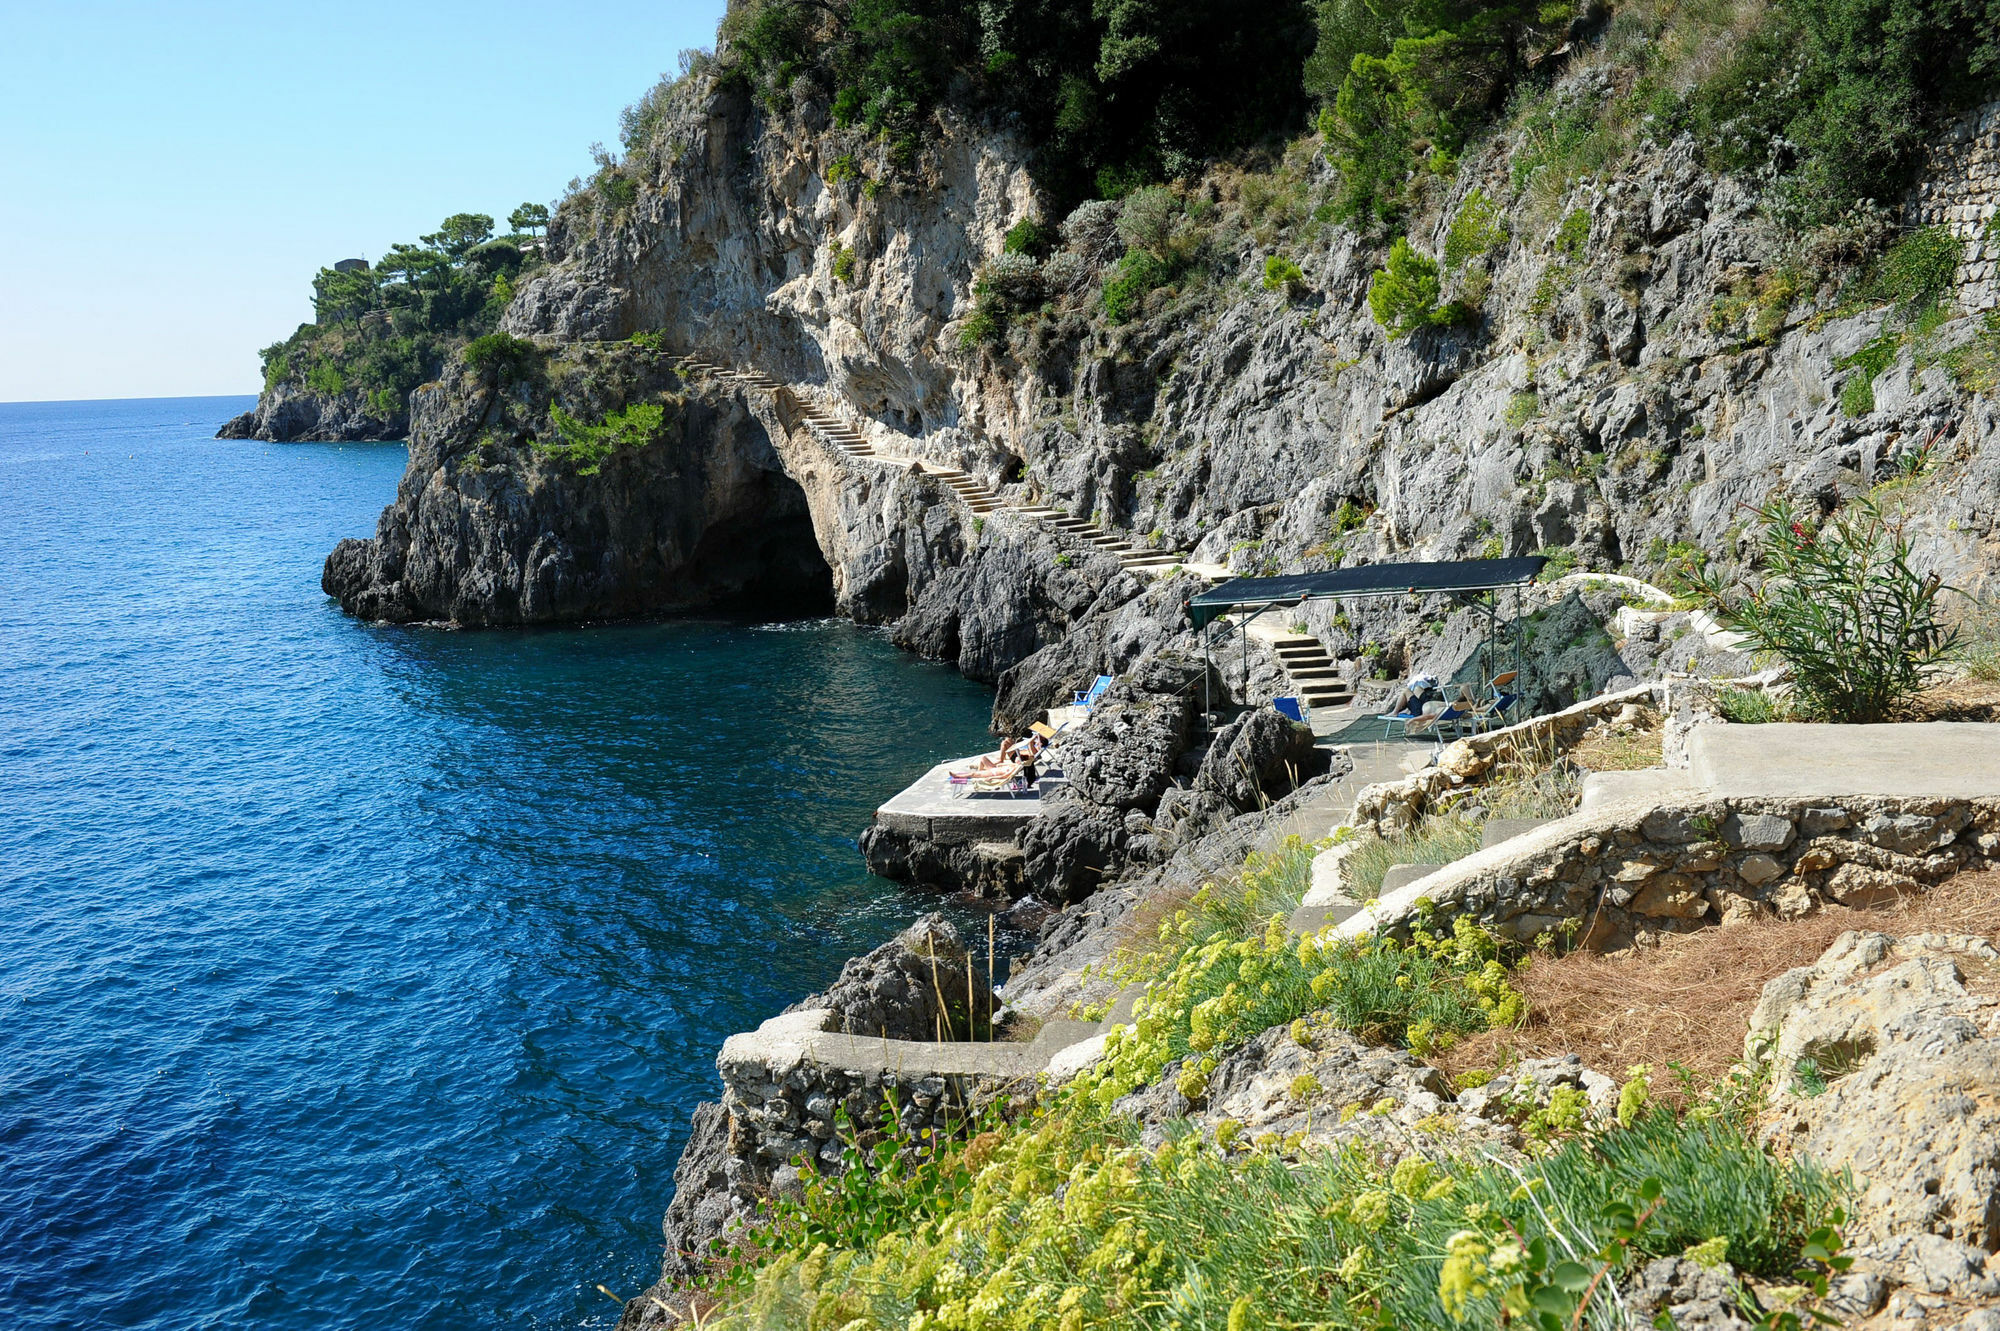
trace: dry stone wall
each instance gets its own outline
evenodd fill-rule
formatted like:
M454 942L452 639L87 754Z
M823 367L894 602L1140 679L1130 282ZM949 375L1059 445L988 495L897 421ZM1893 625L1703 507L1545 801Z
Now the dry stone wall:
M1654 936L1760 916L1797 917L1828 903L1868 907L1932 886L1962 869L2000 865L2000 801L1984 799L1865 797L1716 798L1691 792L1653 802L1632 802L1581 812L1464 859L1392 894L1337 927L1342 935L1406 931L1427 911L1470 917L1504 934L1525 940L1580 920L1578 942L1594 948L1617 947Z
M1962 260L1956 277L1957 301L1962 309L1976 312L2000 307L2000 232L1994 221L2000 214L2000 102L1994 102L1958 123L1928 154L1924 181L1913 193L1907 210L1912 224L1945 226L1963 245Z

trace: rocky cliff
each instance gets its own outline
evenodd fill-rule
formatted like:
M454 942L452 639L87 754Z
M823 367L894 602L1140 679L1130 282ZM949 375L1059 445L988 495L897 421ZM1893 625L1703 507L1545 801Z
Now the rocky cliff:
M1991 115L1937 151L1917 201L1965 241L1944 314L1913 335L1894 306L1859 302L1767 222L1748 186L1700 168L1690 142L1640 143L1615 174L1577 179L1558 196L1515 189L1531 136L1502 130L1471 154L1417 239L1442 254L1482 216L1445 287L1477 306L1470 318L1394 338L1370 316L1366 294L1384 247L1309 210L1334 173L1310 137L1275 159L1217 166L1179 188L1173 243L1197 257L1113 324L1100 297L1121 247L1119 203L1090 202L1064 218L1052 252L1001 256L1009 228L1044 211L1026 147L1005 130L946 117L910 166L892 169L807 94L781 114L699 74L674 85L660 129L619 167L638 189L625 204L587 188L564 203L550 232L551 267L523 285L502 326L558 359L632 339L770 375L840 414L903 466L841 456L768 391L720 380L688 390L638 381L569 404L572 414L692 391L677 443L648 443L588 478L534 448L551 437L547 418L511 417L512 443L479 445L486 400L448 375L416 396L410 473L375 542L335 552L327 584L357 614L493 623L686 609L734 593L701 573L681 592L663 586L706 558L733 562L731 515L757 503L808 522L841 610L1003 687L999 720L1012 726L1083 676L1172 644L1178 597L1033 523L975 514L913 463L960 468L1013 504L1047 503L1148 543L1244 571L1307 570L1375 560L1548 552L1565 564L1658 577L1693 551L1739 558L1744 505L1785 493L1820 511L1891 481L1926 563L1963 587L1981 583L1993 559L1996 412L1977 369L1990 354ZM1431 605L1312 608L1299 616L1338 658L1398 668L1425 656ZM1581 68L1560 85L1570 111L1611 95L1604 69ZM999 330L970 322L985 293L1010 282L1019 295ZM663 540L658 515L712 510L713 531ZM1297 259L1296 280L1260 280L1272 253Z
M358 390L329 396L292 382L282 382L264 391L253 409L228 420L217 432L217 438L262 440L276 442L341 442L405 439L410 429L409 417L400 411L384 415L372 410Z

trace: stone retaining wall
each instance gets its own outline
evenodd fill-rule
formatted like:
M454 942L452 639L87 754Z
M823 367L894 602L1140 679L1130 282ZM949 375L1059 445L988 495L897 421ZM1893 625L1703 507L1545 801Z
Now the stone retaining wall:
M1443 748L1435 765L1405 779L1368 786L1359 793L1351 822L1356 829L1391 836L1408 829L1444 795L1484 777L1498 762L1515 753L1554 757L1575 744L1590 728L1633 705L1662 708L1668 704L1668 685L1649 684L1585 700L1560 711L1538 716L1512 726L1454 741Z
M1993 229L1993 220L2000 209L2000 102L1994 102L1963 119L1928 151L1924 182L1912 193L1907 209L1908 220L1915 225L1945 226L1962 244L1962 257L1956 277L1956 301L1961 308L1975 312L2000 306L2000 233Z
M1335 928L1342 937L1383 929L1404 933L1428 907L1446 918L1464 914L1504 934L1525 940L1580 920L1579 942L1595 948L1617 947L1655 935L1764 915L1795 918L1830 902L1853 906L1874 905L1929 886L1963 869L2000 867L2000 799L1866 796L1862 797L1720 798L1689 792L1665 800L1629 802L1583 811L1468 857L1382 899Z
M822 1168L837 1167L845 1144L836 1132L836 1112L843 1107L865 1144L879 1139L884 1104L893 1104L900 1129L910 1136L960 1119L996 1101L1032 1091L1037 1077L1057 1053L1098 1033L1098 1024L1055 1020L1044 1025L1032 1042L920 1042L845 1035L827 1029L832 1013L821 1008L774 1017L754 1031L730 1036L716 1061L725 1086L723 1104L730 1121L730 1154L749 1163L757 1174L784 1183L779 1173L800 1156L814 1158Z

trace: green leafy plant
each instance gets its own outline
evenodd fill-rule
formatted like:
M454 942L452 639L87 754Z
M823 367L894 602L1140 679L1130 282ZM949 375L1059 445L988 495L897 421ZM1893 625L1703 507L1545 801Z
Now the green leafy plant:
M1372 318L1394 338L1406 336L1422 327L1456 322L1461 313L1456 306L1440 306L1441 288L1440 265L1410 244L1406 237L1395 240L1385 267L1373 275L1367 293Z
M495 382L503 383L523 376L539 363L541 351L532 343L505 333L496 332L474 339L463 348L461 358L466 366Z
M1139 313L1146 295L1168 279L1168 266L1146 250L1136 248L1127 251L1118 263L1111 278L1104 284L1102 300L1107 320L1114 325L1125 323Z
M1023 218L1010 227L1003 239L1003 251L1007 253L1022 254L1038 260L1047 256L1061 238L1057 229L1043 222L1039 217L1031 215Z
M1884 255L1870 284L1873 295L1892 301L1911 314L1937 306L1948 292L1961 257L1961 245L1942 225L1919 228L1902 238Z
M1714 700L1719 713L1729 722L1740 724L1765 724L1782 720L1781 711L1769 694L1760 689L1729 688L1717 690Z
M1938 598L1946 589L1938 575L1919 573L1912 565L1913 546L1901 522L1892 522L1877 503L1864 499L1815 524L1781 498L1753 510L1762 529L1758 548L1766 577L1762 587L1742 593L1727 589L1708 571L1690 575L1690 583L1719 619L1743 634L1754 649L1780 657L1790 666L1795 710L1813 719L1849 723L1888 721L1899 706L1923 687L1928 670L1950 658L1959 634L1943 619Z
M596 476L617 450L642 448L661 436L664 420L664 406L657 404L636 403L608 415L597 425L585 424L557 405L550 407L550 418L559 442L536 441L533 447L538 454L574 464L578 476Z
M1554 247L1557 255L1568 264L1580 263L1584 256L1591 227L1591 216L1587 209L1578 208L1566 215L1557 231Z
M1538 393L1532 390L1515 393L1510 399L1505 415L1506 424L1511 428L1519 429L1539 413L1540 403Z
M857 266L857 255L854 249L843 244L836 244L832 252L830 267L832 274L838 281L851 284L855 277Z
M1443 263L1447 272L1459 270L1473 260L1483 257L1505 241L1508 234L1497 203L1481 189L1474 189L1466 198L1448 231L1443 250Z
M1269 255L1265 261L1263 279L1263 286L1266 291L1285 291L1289 293L1295 293L1304 288L1305 276L1299 265L1289 258L1278 255Z

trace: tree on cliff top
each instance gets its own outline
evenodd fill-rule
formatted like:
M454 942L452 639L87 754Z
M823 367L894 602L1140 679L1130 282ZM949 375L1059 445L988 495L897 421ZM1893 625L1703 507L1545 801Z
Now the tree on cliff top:
M538 237L545 231L549 222L549 210L546 205L523 202L509 214L508 221L511 228L516 232Z
M1206 159L1302 126L1308 106L1299 74L1317 39L1308 0L1251 0L1228 6L1200 0L753 0L733 7L723 26L724 75L744 79L773 107L788 103L805 79L831 107L836 122L880 132L903 157L914 151L929 113L946 104L1007 112L1022 122L1040 154L1039 175L1059 200L1126 191L1150 180L1190 173Z

